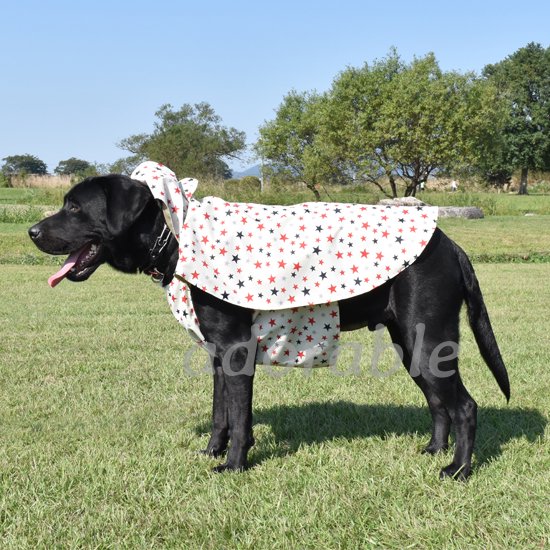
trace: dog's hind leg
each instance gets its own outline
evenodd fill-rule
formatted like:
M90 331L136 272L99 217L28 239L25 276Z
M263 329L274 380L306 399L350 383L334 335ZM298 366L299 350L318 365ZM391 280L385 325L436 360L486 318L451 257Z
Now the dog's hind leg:
M411 376L423 393L427 401L432 419L432 427L431 438L428 444L422 452L426 454L435 454L448 448L448 443L451 425L451 419L443 402L433 390L429 384L420 376ZM393 325L389 325L388 330L391 336L393 343L399 346L403 352L403 363L409 373L411 373L411 356L397 326Z
M396 342L403 346L403 357L405 365L425 396L433 419L432 437L424 452L433 453L446 448L448 441L449 429L452 423L455 431L456 443L453 462L441 470L440 478L450 477L458 479L465 479L470 475L472 456L476 430L477 406L462 383L458 370L458 320L452 316L446 318L447 324L443 319L431 320L427 325L421 342L408 341L400 335L404 332L395 326L389 330Z

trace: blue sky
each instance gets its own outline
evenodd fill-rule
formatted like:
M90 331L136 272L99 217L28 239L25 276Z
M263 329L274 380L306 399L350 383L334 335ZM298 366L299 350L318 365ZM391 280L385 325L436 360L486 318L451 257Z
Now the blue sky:
M40 157L52 172L59 161L73 156L104 164L126 155L115 143L131 134L152 131L155 110L166 102L178 107L184 103L209 102L227 125L246 131L249 143L256 139L258 126L273 116L284 95L292 89L325 91L340 70L385 56L393 45L406 61L433 51L444 70L479 71L487 64L497 62L531 41L550 46L550 2L543 0L520 3L504 1L387 1L253 1L85 0L1 0L0 41L0 157L28 153ZM253 163L245 158L242 165Z

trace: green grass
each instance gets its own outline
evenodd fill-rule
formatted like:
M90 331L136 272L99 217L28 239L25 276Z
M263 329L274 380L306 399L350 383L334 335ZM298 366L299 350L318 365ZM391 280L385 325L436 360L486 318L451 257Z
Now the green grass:
M481 220L441 219L440 226L444 231L467 251L474 261L507 262L550 262L550 215L537 215L532 217L518 216L491 216ZM20 263L25 264L59 264L59 259L44 254L37 250L28 237L27 232L32 222L21 224L0 223L0 264Z
M546 215L550 214L550 195L534 195L520 196L516 194L485 192L460 192L456 193L440 192L432 192L428 191L419 195L419 198L430 204L441 206L479 206L484 212L485 216L513 216L529 214Z
M447 218L439 220L439 227L465 250L474 261L495 262L519 261L544 262L550 262L550 215L534 216L493 216L478 220L468 220Z
M550 484L549 428L550 390L547 305L550 301L547 264L477 265L478 274L511 379L512 401L507 406L487 368L482 364L469 329L463 329L462 369L466 384L481 408L475 474L467 484L437 481L438 469L451 461L451 453L431 458L418 454L428 438L429 416L419 391L403 370L384 379L371 375L372 335L365 330L347 334L344 340L365 342L361 375L341 377L322 369L307 375L294 369L277 379L259 367L255 389L255 445L250 454L252 469L240 475L210 473L217 461L196 454L207 443L212 384L208 376L187 377L183 370L183 353L193 345L169 313L162 291L145 277L124 276L102 267L86 284L63 283L53 291L45 284L52 267L2 266L0 270L0 385L0 544L2 548L363 548L542 548L549 544L548 488ZM207 357L197 350L193 366L198 370ZM392 360L388 351L381 369L390 369Z
M63 197L67 189L59 188L0 188L0 204L40 205L46 205L58 207L63 203Z
M462 192L454 193L428 190L419 194L419 198L431 204L441 206L477 206L482 207L486 215L522 215L526 213L542 214L550 214L550 195L536 194L521 196L514 194L487 192ZM216 195L232 201L255 202L270 204L292 204L300 202L311 202L314 198L312 193L304 187L295 186L288 189L279 189L267 187L263 193L247 190L240 190L235 186L225 189L219 183L201 182L197 191L197 197L208 195ZM57 208L62 204L65 189L25 189L0 188L0 205L17 205L46 206ZM385 197L375 186L326 186L319 189L323 200L372 204Z

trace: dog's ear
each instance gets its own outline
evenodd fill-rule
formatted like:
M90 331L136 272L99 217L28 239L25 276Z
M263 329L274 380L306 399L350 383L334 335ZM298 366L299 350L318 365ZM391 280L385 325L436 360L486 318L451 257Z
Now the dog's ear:
M107 228L110 234L115 237L120 235L131 227L139 217L149 202L154 200L147 186L126 176L120 175L111 175L101 178L100 182L106 195L106 218Z

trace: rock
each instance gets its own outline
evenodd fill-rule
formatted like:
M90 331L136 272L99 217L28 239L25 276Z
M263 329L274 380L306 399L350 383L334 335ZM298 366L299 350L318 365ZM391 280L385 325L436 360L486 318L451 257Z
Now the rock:
M457 217L469 219L479 219L484 218L483 212L480 208L476 207L459 207L448 206L444 207L439 207L439 217L442 218Z
M420 200L415 197L401 197L403 198L384 199L380 200L378 204L382 205L399 206L423 206L427 204Z
M445 206L443 207L439 207L439 218L457 217L469 219L480 219L484 217L483 211L477 207L463 207ZM386 199L380 200L378 204L382 205L397 206L428 206L426 203L414 197L401 197L403 198Z

